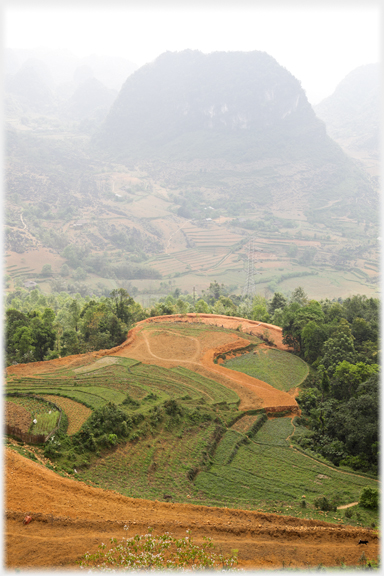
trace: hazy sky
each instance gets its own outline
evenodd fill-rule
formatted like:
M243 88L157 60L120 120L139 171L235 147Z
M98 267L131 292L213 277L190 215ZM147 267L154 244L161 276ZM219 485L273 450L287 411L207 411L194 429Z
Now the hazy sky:
M64 48L81 57L92 54L121 56L139 65L152 61L160 54L168 50L198 49L205 53L219 50L230 51L238 50L242 51L261 50L268 53L300 80L310 102L314 105L333 92L337 84L352 70L361 65L379 61L380 55L381 2L365 0L347 1L308 0L304 2L252 1L207 1L152 2L144 0L140 2L89 2L37 1L6 0L3 4L3 26L6 48Z

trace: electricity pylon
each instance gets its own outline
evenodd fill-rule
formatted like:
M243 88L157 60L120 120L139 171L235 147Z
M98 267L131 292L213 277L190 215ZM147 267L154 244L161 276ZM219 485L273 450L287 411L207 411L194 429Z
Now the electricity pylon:
M252 237L248 245L248 254L247 271L247 275L246 282L243 289L243 297L247 297L252 298L256 292L255 275L256 273L254 264L255 260L254 238Z

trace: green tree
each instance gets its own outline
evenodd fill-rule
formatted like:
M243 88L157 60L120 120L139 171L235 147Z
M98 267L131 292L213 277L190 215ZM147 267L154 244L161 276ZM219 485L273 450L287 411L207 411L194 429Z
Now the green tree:
M279 309L283 310L287 303L287 299L281 293L277 292L275 292L273 297L271 301L268 305L268 311L270 315L273 315L277 309Z
M130 326L133 322L132 306L135 304L134 300L124 288L120 288L111 291L110 296L112 303L112 307L117 317L118 318L123 321L126 325Z
M321 362L327 370L329 375L332 376L336 369L337 365L345 360L351 363L354 363L355 357L355 352L353 338L347 320L341 319L336 329L333 333L331 337L326 340L323 346L323 356Z
M53 275L52 267L51 264L46 264L42 266L41 276L45 277L49 277Z
M73 275L74 280L77 281L82 281L86 279L87 278L87 274L83 268L81 267L77 267Z
M303 288L299 286L293 292L290 298L290 303L295 302L299 304L300 306L304 306L308 301L308 297Z
M211 309L210 307L205 300L201 299L200 299L196 302L195 307L195 312L198 313L202 313L207 314L211 313Z
M60 273L61 276L64 277L68 277L70 273L70 270L67 264L65 263L64 263L61 268Z
M310 320L303 328L301 334L301 340L303 351L304 358L307 362L312 363L316 360L321 353L323 346L324 342L326 341L328 336L327 331L322 325L317 324L314 320Z
M379 506L379 494L378 490L370 487L365 487L362 491L359 500L359 505L365 508L377 510Z
M370 365L360 362L354 365L345 360L337 364L332 381L331 393L333 397L339 400L349 400L352 396L356 395L359 385L367 380L379 371L379 366L375 364L374 365Z
M252 303L251 318L254 320L268 323L270 319L270 316L268 312L268 305L265 297L259 295L255 295Z

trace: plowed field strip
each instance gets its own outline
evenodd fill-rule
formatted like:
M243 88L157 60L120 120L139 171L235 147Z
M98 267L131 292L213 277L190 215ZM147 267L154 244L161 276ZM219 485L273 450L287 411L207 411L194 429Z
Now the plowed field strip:
M324 522L236 509L165 503L129 498L110 491L105 491L68 478L64 478L6 448L5 455L6 489L4 534L5 538L5 560L7 568L75 567L78 559L86 552L95 553L99 544L106 542L112 537L119 538L146 533L149 525L153 527L155 535L169 531L172 535L185 536L187 527L192 530L192 537L200 544L205 536L213 537L214 543L226 553L235 548L239 550L239 566L250 569L275 568L280 569L291 561L291 566L300 567L323 565L336 565L338 558L345 557L350 564L357 564L362 551L358 544L359 539L369 540L365 553L370 558L377 558L379 553L379 539L371 530L328 524ZM34 519L27 526L23 526L22 519L28 511ZM123 528L125 524L129 525L128 535Z
M67 434L72 435L76 433L81 427L84 422L89 418L92 413L92 410L80 403L64 397L52 395L43 396L46 400L50 400L60 407L64 411L67 416L68 420L68 427Z

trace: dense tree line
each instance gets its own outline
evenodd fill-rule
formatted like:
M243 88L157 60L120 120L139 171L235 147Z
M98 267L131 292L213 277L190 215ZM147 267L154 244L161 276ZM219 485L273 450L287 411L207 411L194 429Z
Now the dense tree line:
M303 416L299 421L302 425L300 432L296 437L301 446L320 454L330 460L336 465L346 465L358 470L376 473L378 465L379 391L379 360L378 356L380 304L378 299L356 296L338 302L308 300L304 293L295 300L280 307L284 339L312 368L298 398ZM273 299L281 298L276 293Z
M111 348L122 343L126 338L128 330L136 322L146 317L146 314L140 305L134 301L124 289L120 288L111 292L109 297L95 298L81 298L80 294L73 298L65 293L45 295L36 289L27 294L21 290L8 296L9 303L6 312L6 365L45 360L73 354L79 354L95 350Z

